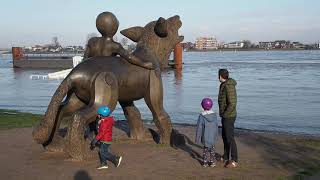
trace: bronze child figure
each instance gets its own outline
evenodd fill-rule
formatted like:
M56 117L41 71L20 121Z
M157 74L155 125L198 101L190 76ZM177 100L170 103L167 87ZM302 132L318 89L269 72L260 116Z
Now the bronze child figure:
M89 57L106 56L115 56L119 55L125 59L130 63L147 69L154 69L153 63L149 62L144 62L140 59L133 55L123 48L121 44L114 41L113 38L117 31L119 26L119 23L116 17L113 13L109 12L103 12L97 16L96 23L97 30L101 33L102 37L94 37L90 39L89 39L84 55L84 59L91 58Z

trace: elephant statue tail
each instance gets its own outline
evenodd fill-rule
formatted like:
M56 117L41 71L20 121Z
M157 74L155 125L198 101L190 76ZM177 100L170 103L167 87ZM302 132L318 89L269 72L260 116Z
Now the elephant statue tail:
M34 126L33 133L32 132L33 138L37 143L45 145L48 144L51 139L52 133L54 133L54 131L58 118L57 116L60 105L66 95L71 88L71 83L68 77L61 82L61 83L55 92L51 99L50 103L44 116L43 119L38 122L39 123Z

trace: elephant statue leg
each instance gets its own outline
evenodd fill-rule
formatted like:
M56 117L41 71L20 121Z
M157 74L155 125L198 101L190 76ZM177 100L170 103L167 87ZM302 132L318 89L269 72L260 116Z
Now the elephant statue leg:
M101 106L108 106L112 112L115 108L117 103L118 97L118 87L117 82L113 74L103 72L99 74L95 80L94 88L95 90L91 103L75 113L73 116L73 118L68 127L67 142L67 151L71 157L75 160L83 160L90 156L89 145L85 140L84 136L85 126L89 124L90 122L94 121L97 114L97 109Z
M169 116L166 112L163 107L163 93L162 80L160 74L155 71L151 71L150 75L150 79L148 92L144 99L145 99L145 101L152 113L155 124L159 130L160 136L160 142L163 144L170 144L171 134L172 130L172 126L171 121Z
M138 140L142 140L149 136L148 135L148 134L144 128L140 113L137 107L135 106L133 102L129 102L123 103L125 102L120 102L120 104L124 112L124 114L128 122L130 130L130 138ZM149 135L150 137L150 132Z
M86 106L85 105L73 92L70 96L67 96L66 100L60 105L57 117L59 119L57 120L50 138L51 140L49 144L45 146L46 150L54 152L62 152L64 149L65 142L63 137L61 137L58 133L59 128L62 121L64 117L72 115L75 112L82 107Z

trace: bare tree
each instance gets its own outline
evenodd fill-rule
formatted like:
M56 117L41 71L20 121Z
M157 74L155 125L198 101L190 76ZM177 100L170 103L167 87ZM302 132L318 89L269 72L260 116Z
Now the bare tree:
M244 46L243 48L250 48L252 44L250 40L243 40Z
M52 42L53 46L57 47L61 45L60 44L58 40L58 36L57 38L56 36L52 38Z
M94 32L90 33L87 35L87 43L91 38L95 37L98 37L98 34Z

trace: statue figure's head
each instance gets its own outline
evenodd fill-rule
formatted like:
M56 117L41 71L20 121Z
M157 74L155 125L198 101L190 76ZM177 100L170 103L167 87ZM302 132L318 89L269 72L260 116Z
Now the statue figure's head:
M119 26L119 22L114 14L110 12L104 12L100 14L99 14L96 19L96 25L97 29L101 34L102 36L111 38L115 35L117 31Z
M179 35L179 30L182 25L182 23L179 16L174 16L167 19L161 17L156 21L151 22L147 24L147 25L143 27L139 26L129 28L121 31L121 34L128 38L137 43L137 48L146 48L151 51L159 57L160 63L162 67L166 67L168 63L167 61L174 46L182 41L184 37Z

